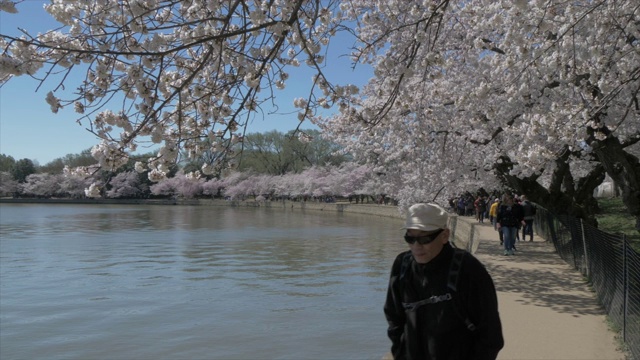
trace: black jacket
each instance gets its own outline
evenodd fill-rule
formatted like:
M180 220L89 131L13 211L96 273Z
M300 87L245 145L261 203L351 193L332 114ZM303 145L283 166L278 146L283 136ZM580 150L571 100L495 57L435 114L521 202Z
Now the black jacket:
M454 249L446 244L441 253L427 264L417 264L412 257L405 273L401 279L402 263L407 252L399 254L396 258L392 268L384 311L388 322L388 335L392 342L391 351L395 360L434 360L495 359L504 345L495 287L490 276L482 264L468 252L464 257L455 292L448 288L450 267L453 260ZM403 303L411 303L430 298L435 301L414 309L406 309ZM470 330L465 323L466 318L475 325L475 330Z
M523 207L519 204L515 203L510 206L501 204L498 209L496 221L499 224L503 227L519 227L524 219L524 214Z

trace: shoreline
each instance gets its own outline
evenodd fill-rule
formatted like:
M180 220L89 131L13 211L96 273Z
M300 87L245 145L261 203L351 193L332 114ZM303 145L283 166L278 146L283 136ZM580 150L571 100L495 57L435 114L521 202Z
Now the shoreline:
M57 198L42 199L32 198L0 198L0 203L55 204L96 204L149 205L177 205L200 206L221 206L244 207L261 207L279 209L294 209L343 212L381 216L395 218L402 220L404 217L398 210L397 206L382 205L374 204L332 203L314 202L310 201L304 202L292 201L288 200L284 201L225 200L219 199L79 199Z
M261 207L273 209L292 210L304 210L335 212L387 217L396 219L401 222L404 218L397 206L376 204L358 204L341 202L337 203L328 203L308 201L302 202L286 200L282 201L229 200L217 199L75 199L61 198L47 199L25 198L0 198L0 204L84 204L135 205L170 205L236 207ZM464 219L455 214L450 213L449 222L449 227L451 231L450 240L456 247L465 249L472 253L476 251L479 245L479 231L474 228L482 225Z

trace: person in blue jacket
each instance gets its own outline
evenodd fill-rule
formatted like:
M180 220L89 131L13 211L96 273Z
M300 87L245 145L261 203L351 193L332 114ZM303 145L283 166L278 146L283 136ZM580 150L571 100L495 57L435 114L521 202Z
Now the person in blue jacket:
M437 204L420 203L410 207L407 214L405 239L410 249L398 255L392 266L384 311L388 324L388 336L391 341L391 352L395 360L432 360L495 359L504 345L501 323L498 310L497 294L491 277L481 262L471 254L461 249L456 249L449 244L448 213Z

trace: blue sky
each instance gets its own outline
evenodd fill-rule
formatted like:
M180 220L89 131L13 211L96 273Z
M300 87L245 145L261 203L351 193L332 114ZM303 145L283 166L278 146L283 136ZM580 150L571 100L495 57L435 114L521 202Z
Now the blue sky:
M24 76L12 79L0 89L0 153L11 156L16 160L27 158L36 161L41 165L69 154L75 154L91 147L98 142L95 136L86 130L86 123L80 125L76 122L78 115L71 109L63 109L56 114L52 113L44 100L47 94L56 84L49 82L37 90L39 83L29 77ZM18 35L18 27L26 29L33 35L60 26L43 9L43 5L49 1L28 0L16 5L19 13L15 14L0 12L0 33L7 35ZM350 60L345 57L333 58L328 57L325 71L331 80L338 80L342 84L351 83L362 86L372 75L371 69L362 65L352 70ZM286 89L280 93L278 105L283 113L296 110L291 106L293 98L303 96L311 80L311 73L300 70L292 73ZM284 132L294 129L298 124L295 113L288 115L266 115L263 121L261 116L250 124L247 133L262 132L273 130ZM331 43L338 53L346 53L352 42L348 40L338 45L335 40ZM315 128L309 123L304 123L302 129ZM117 111L117 106L114 102L112 110ZM345 47L337 50L337 45Z

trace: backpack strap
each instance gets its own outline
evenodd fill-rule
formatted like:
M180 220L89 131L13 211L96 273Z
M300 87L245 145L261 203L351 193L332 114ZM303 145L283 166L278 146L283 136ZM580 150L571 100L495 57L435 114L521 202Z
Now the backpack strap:
M457 292L458 281L461 269L462 269L463 261L467 253L467 252L461 249L454 248L454 252L450 266L448 276L448 280L447 287L454 292ZM476 327L467 316L463 306L459 303L459 299L454 299L454 308L456 313L464 322L468 330L473 331L477 328Z
M421 306L435 303L443 301L453 300L453 307L458 317L463 320L468 330L473 331L477 328L461 310L463 308L456 297L452 297L451 293L447 293L446 295L433 297L413 303L403 303L405 310L414 311ZM458 281L463 262L467 252L461 249L454 248L454 250L448 274L447 287L453 293L457 292ZM409 250L403 257L401 267L399 280L402 280L410 266L412 259L412 255Z
M400 272L399 280L403 280L405 276L408 269L409 269L412 258L412 255L410 251L408 251L404 254L401 265Z
M448 274L448 278L447 287L451 290L455 292L457 291L458 280L464 258L466 255L466 251L458 248L454 248L454 251Z

